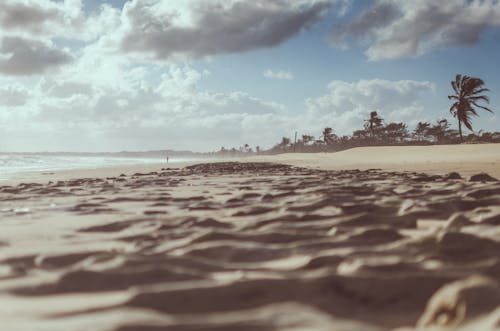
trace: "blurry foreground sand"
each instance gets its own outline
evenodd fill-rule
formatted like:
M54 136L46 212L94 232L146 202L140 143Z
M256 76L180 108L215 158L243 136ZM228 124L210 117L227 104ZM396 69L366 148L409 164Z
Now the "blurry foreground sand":
M83 172L73 180L55 180L59 174L45 175L53 179L50 183L0 186L0 324L4 330L184 331L235 330L413 330L418 327L428 330L496 330L500 324L500 184L485 176L475 177L473 182L461 177L380 171L325 171L267 163L213 163L181 169L161 169L160 164L140 173L134 167L113 173ZM334 165L336 156L326 154L315 166ZM306 155L303 161L312 165L313 155ZM64 174L69 178L75 177L75 172ZM293 157L286 154L275 159Z

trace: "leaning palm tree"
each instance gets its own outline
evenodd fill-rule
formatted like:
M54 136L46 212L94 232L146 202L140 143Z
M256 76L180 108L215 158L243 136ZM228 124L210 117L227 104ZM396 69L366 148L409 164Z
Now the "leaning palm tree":
M456 100L450 108L450 112L458 121L460 138L463 142L462 125L463 123L469 130L473 131L471 123L471 116L479 116L476 111L475 107L485 110L492 113L492 110L484 106L477 104L482 101L483 101L489 104L489 99L486 95L482 94L490 90L484 87L484 81L478 78L466 76L463 76L457 73L455 81L450 82L455 93L456 94L447 97L451 100Z

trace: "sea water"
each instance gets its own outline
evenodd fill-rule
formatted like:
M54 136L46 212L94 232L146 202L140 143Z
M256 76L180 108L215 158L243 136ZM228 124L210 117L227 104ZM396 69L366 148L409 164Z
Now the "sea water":
M85 156L48 155L40 154L7 154L0 154L0 180L9 178L14 174L25 172L50 171L54 170L81 169L97 168L110 166L145 164L160 163L166 163L165 158L143 158L121 157ZM192 160L177 158L170 158L169 163L187 162Z

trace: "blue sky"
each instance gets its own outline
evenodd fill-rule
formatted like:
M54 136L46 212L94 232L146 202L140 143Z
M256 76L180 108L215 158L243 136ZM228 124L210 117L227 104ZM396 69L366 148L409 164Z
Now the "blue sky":
M499 130L500 80L496 67L500 52L500 5L498 1L477 1L455 0L438 3L430 0L412 1L381 0L369 1L343 0L173 0L90 1L8 0L0 3L0 151L101 151L175 149L206 151L247 144L269 148L283 136L291 136L296 132L318 136L324 126L330 126L339 134L347 134L362 127L362 123L372 109L377 111L388 121L404 121L412 128L419 121L432 121L445 117L455 123L448 112L451 80L459 73L483 78L490 91L492 114L484 112L472 123L475 130Z

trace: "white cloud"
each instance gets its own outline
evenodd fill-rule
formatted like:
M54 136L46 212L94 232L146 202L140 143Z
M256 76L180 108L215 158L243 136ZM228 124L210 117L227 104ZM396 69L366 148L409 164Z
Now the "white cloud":
M57 36L62 37L74 37L77 32L85 30L85 15L83 11L83 4L81 0L67 0L61 1L39 0L3 0L0 4L0 27L3 34L9 35L13 34L33 38L48 38Z
M88 17L84 13L82 0L51 1L47 0L5 0L0 2L0 74L18 76L44 74L52 73L64 65L73 61L75 56L67 45L89 42L103 35L105 31L115 31L119 22L120 11L107 6L102 6L98 14ZM72 51L79 53L78 47Z
M14 107L22 106L26 104L30 95L29 91L23 86L19 84L11 84L5 85L0 87L0 104L5 106Z
M345 42L352 38L359 40L368 46L366 54L370 60L380 60L422 55L433 49L452 45L465 46L473 45L478 42L483 32L489 27L500 26L500 3L496 0L478 1L461 0L443 1L437 2L433 0L405 1L392 0L377 0L374 5L349 22L335 27L332 36L332 41L338 46L345 46Z
M105 5L90 18L82 14L82 2L78 0L54 1L2 1L0 8L7 8L7 4L31 5L31 10L20 6L16 17L0 16L0 75L0 103L4 111L0 112L0 138L3 150L136 150L168 148L203 150L247 144L269 146L295 131L318 134L324 126L331 126L339 133L348 133L360 128L371 110L377 110L389 121L412 121L419 119L423 111L421 96L434 90L431 82L371 80L361 80L356 82L332 81L325 96L307 99L307 111L299 113L271 100L264 100L244 91L232 90L222 92L202 88L208 72L183 64L172 64L171 59L195 58L224 53L232 53L276 45L298 33L318 20L331 3L340 3L347 6L350 1L310 0L279 0L250 2L241 0L177 0L167 1L139 0L129 1L123 11ZM294 79L292 72L268 69L262 75L272 79ZM72 41L78 45L68 50L63 45Z
M412 125L419 120L422 120L423 106L421 102L422 97L435 92L435 86L432 82L406 80L392 81L377 79L371 80L361 80L356 82L332 81L328 86L328 93L318 98L311 98L306 101L311 121L327 127L326 123L333 127L336 132L343 134L350 134L353 130L361 129L364 121L371 111L376 111L387 121L403 121Z
M293 74L289 71L282 70L274 71L270 69L264 71L263 76L270 79L285 80L293 80L294 78Z
M20 83L0 93L16 95L10 101L9 110L0 115L0 136L3 150L136 150L169 148L203 150L242 145L246 143L268 147L279 141L283 135L290 136L296 131L318 135L323 127L330 126L339 134L350 134L353 130L361 128L370 111L376 110L388 121L404 121L410 124L422 118L423 107L419 99L434 91L434 83L412 81L362 80L354 82L331 81L326 95L306 100L307 112L294 114L282 105L258 98L242 91L223 92L200 90L200 86L206 74L187 65L132 65L126 58L103 55L96 44L84 50L83 54L72 65L49 77L38 78L38 83L29 87ZM159 82L152 81L147 77L162 71Z
M185 65L136 66L125 60L117 61L112 57L102 57L92 49L86 52L72 65L49 77L40 77L27 98L27 88L21 85L4 91L0 90L0 95L20 94L9 99L9 103L18 105L15 111L4 112L0 117L0 136L3 150L119 150L168 148L205 150L263 140L260 136L269 136L275 123L265 121L281 116L283 105L260 99L242 91L222 92L199 90L199 84L206 74ZM158 83L147 79L156 72L163 72ZM255 130L254 121L268 124ZM23 91L25 99L20 98Z
M0 25L4 30L13 31L28 31L34 33L46 33L52 30L55 24L64 24L66 15L65 12L66 7L64 3L58 3L51 1L44 0L30 1L19 1L5 0L0 3Z

